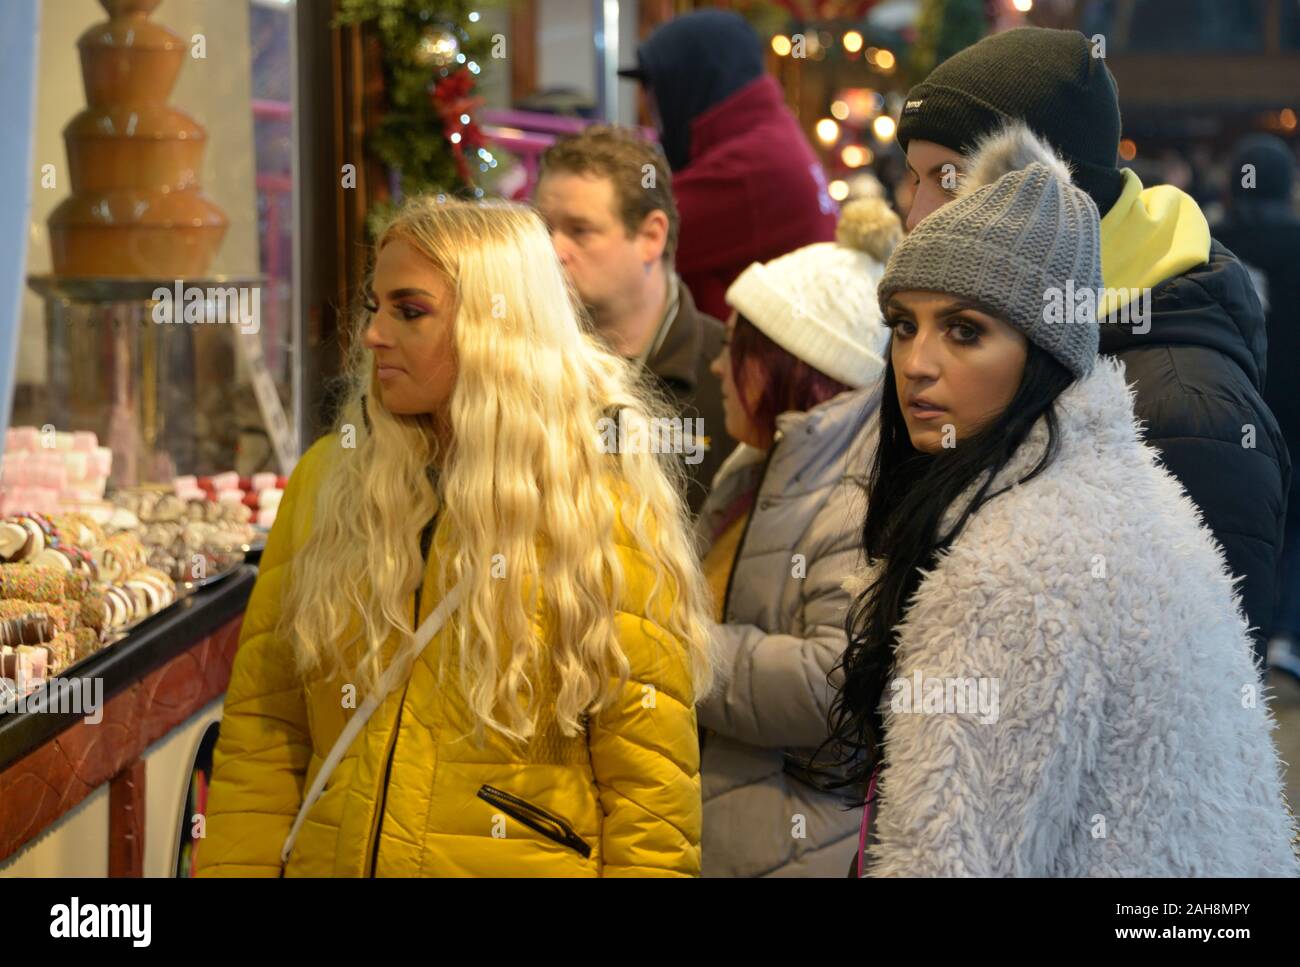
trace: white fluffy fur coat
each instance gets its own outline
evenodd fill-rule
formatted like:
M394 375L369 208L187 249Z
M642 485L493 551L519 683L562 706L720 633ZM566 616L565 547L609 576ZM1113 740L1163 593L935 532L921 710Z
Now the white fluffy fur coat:
M872 876L1296 876L1295 826L1284 804L1282 767L1270 733L1273 727L1230 576L1220 550L1191 502L1140 439L1121 364L1100 357L1093 372L1067 389L1058 400L1060 450L1047 471L985 504L923 580L900 628L894 680L975 678L996 684L999 708L995 722L975 712L886 711L886 737L876 822L865 870ZM992 488L1022 478L1037 462L1048 435L1041 419ZM947 527L969 499L965 497L948 510ZM858 591L867 574L860 572L845 585ZM887 687L884 701L901 700L902 691Z

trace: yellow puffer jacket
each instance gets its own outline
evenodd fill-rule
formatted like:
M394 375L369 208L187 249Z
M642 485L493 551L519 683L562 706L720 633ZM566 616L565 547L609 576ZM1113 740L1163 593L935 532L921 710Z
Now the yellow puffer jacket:
M685 647L645 615L653 574L626 532L615 535L627 581L623 599L617 603L617 628L632 672L616 703L588 721L587 734L567 738L556 727L544 728L525 750L491 733L481 748L469 737L471 719L454 671L438 681L439 651L452 643L453 618L416 661L407 683L390 693L352 744L298 833L284 876L691 876L700 872L701 792L692 678ZM261 571L248 608L226 698L206 811L206 834L197 851L198 876L278 876L281 848L306 791L353 710L344 707L341 679L301 683L288 645L274 633L288 563L309 533L317 488L337 438L318 440L295 468L262 558ZM448 551L442 526L435 534L420 602L420 621L437 605L435 556Z

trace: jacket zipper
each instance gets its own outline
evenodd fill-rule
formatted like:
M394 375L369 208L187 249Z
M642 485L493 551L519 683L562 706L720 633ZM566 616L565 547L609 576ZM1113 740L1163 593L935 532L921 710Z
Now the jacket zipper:
M584 840L565 822L552 814L525 800L489 785L484 785L476 792L479 798L498 808L518 821L551 840L576 851L585 859L590 857L592 847Z
M388 785L391 774L395 750L402 720L402 713L409 684L409 680L403 687L392 739L387 752L384 775L380 790L377 813L377 819L374 827L369 865L367 876L371 878L375 877ZM437 518L436 513L434 518L426 525L421 534L422 561L427 565L429 544ZM415 590L413 617L413 628L419 628L419 613L423 579L422 571L421 583Z
M373 879L376 874L377 862L388 784L391 773L394 755L402 717L402 708L405 702L406 686L404 686L402 693L392 739L387 752L386 763L383 781L381 786L377 812L377 817L372 840L372 845L367 876Z

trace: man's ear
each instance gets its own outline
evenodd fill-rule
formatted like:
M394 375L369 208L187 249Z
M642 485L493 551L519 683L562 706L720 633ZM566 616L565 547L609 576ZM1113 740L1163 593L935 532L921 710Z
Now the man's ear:
M649 264L661 259L667 244L669 223L666 213L660 209L654 209L643 218L637 237L640 257L644 263Z

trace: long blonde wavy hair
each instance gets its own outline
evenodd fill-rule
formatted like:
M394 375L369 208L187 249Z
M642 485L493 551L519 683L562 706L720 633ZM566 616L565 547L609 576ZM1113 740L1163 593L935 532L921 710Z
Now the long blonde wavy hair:
M581 732L584 718L605 706L628 678L629 664L615 633L615 602L626 585L614 539L616 513L657 573L647 609L687 648L697 696L711 683L707 625L708 596L690 540L688 514L682 499L680 457L649 452L603 452L598 421L625 408L637 420L668 415L664 401L646 389L629 363L608 351L590 332L539 216L529 208L507 203L442 202L426 197L408 201L382 232L374 252L398 239L408 242L444 274L457 297L453 336L459 371L449 405L450 445L440 454L431 416L395 416L379 402L371 353L361 345L369 315L358 312L346 370L347 388L335 429L354 428L355 447L335 447L320 484L312 533L294 560L281 614L281 633L292 642L302 675L341 672L371 690L384 667L383 644L393 630L413 632L408 598L423 580L420 527L438 511L455 551L438 563L438 595L461 581L465 594L454 625L461 687L473 712L478 740L488 728L522 742L536 733L543 710L538 699L548 662L557 682L553 713L565 736ZM554 630L553 641L542 641L535 623L539 586ZM493 561L506 563L504 578L492 576Z

